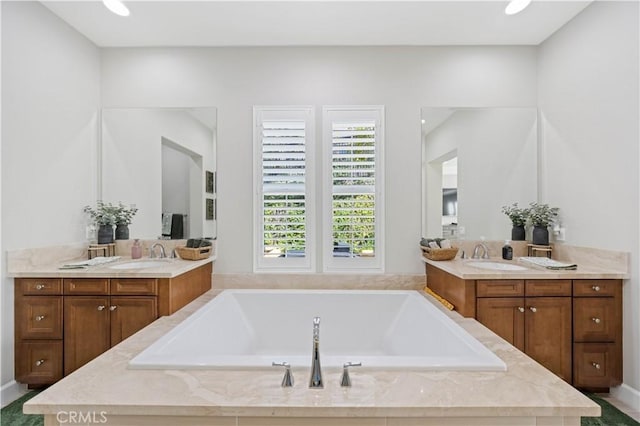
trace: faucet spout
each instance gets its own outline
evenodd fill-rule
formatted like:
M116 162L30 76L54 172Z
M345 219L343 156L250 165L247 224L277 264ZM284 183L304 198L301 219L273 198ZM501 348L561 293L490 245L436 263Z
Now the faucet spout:
M485 259L489 259L489 252L487 246L483 243L478 243L474 248L472 259L479 259L480 257L479 250L481 247L483 251L482 258Z
M320 321L320 317L314 317L313 322L313 335L312 358L311 373L309 385L309 388L314 388L319 389L323 388L323 381L320 361L319 344Z

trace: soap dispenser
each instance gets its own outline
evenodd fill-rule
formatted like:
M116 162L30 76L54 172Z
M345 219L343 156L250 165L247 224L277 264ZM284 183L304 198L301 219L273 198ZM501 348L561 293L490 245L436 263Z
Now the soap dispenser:
M513 250L509 243L511 242L509 240L505 240L505 244L502 248L502 258L506 260L512 260L513 256Z
M140 244L139 239L135 239L131 249L131 258L134 259L138 259L142 257L142 248Z

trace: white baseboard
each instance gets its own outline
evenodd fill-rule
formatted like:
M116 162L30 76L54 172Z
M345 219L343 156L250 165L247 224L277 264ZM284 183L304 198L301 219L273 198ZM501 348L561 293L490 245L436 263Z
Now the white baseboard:
M1 407L4 407L17 399L23 395L28 392L26 385L19 384L14 379L0 388L0 393Z
M610 388L610 395L627 405L633 409L633 411L640 411L640 391L637 390L623 383L622 385L614 388Z

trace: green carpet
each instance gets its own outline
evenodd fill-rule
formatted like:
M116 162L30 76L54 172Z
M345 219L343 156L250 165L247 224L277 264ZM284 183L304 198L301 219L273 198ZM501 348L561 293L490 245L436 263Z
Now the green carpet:
M5 407L1 409L0 416L0 425L7 426L44 426L44 415L28 415L22 413L22 407L24 403L39 393L39 391L31 391Z
M602 412L601 417L583 417L581 420L581 426L640 426L640 424L628 416L617 409L606 401L595 395L587 394L588 397L601 406ZM0 416L0 425L15 426L43 426L44 420L42 415L27 415L22 413L22 404L38 394L36 390L23 396L2 409Z

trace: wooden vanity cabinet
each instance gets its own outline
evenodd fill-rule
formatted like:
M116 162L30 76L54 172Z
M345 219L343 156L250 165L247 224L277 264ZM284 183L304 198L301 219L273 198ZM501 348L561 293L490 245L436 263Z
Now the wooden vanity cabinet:
M619 385L622 380L622 282L618 280L573 280L573 309L574 313L573 332L573 356L574 386L594 390L600 390Z
M67 375L152 322L157 318L157 278L117 279L86 279L64 280L65 295L64 300L64 371ZM66 296L67 288L73 288L72 296ZM93 294L98 292L102 293L101 297Z
M571 353L572 348L571 325L571 282L566 280L479 280L475 283L477 287L477 302L476 319L500 336L566 381L571 383L572 376Z

